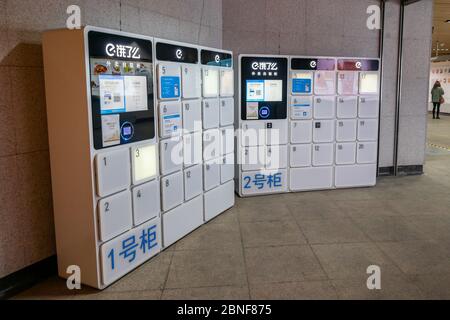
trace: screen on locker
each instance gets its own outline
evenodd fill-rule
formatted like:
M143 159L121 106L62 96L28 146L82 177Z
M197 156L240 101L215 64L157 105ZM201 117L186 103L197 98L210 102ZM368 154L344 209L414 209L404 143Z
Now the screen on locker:
M233 66L232 55L228 53L212 51L208 50L201 50L201 61L202 65L212 66L225 67L231 67Z
M253 57L243 57L241 60L241 113L242 120L266 120L287 119L287 67L288 63L287 58Z
M88 32L92 120L94 148L98 150L123 144L154 139L155 135L153 73L152 42L148 40L133 38L94 31Z

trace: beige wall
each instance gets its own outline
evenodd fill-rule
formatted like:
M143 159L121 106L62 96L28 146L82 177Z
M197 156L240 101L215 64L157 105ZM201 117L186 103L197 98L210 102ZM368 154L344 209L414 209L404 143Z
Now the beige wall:
M46 116L42 59L41 36L44 30L64 27L67 16L66 9L69 4L79 4L82 10L82 23L86 24L117 29L220 48L222 44L222 0L55 0L0 0L0 138L0 211L0 278L55 254L55 249Z

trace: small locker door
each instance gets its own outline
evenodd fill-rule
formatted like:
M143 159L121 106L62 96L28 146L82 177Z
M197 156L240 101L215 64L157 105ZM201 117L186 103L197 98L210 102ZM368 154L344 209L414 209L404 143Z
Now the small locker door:
M346 119L357 118L358 114L358 97L354 96L340 96L342 97L338 97L337 108L337 117L341 119Z
M312 163L312 146L309 144L305 144L301 145L292 145L290 148L290 167L310 167Z
M313 97L311 96L295 96L291 98L291 119L294 120L308 120L312 119L313 101Z
M166 175L178 171L182 169L184 160L183 159L183 144L181 138L177 137L178 138L174 138L160 141L160 159L161 175Z
M266 168L270 170L284 169L287 168L287 146L283 145L285 146L267 146L266 151L267 149L266 162Z
M333 187L333 177L334 167L315 167L311 168L296 168L290 170L290 191L297 191L320 190L329 189Z
M357 95L358 93L359 76L358 72L339 72L338 75L338 94L341 95Z
M223 184L229 181L234 179L235 172L234 161L234 157L235 157L234 153L229 153L231 154L224 155L222 158L221 171L221 184Z
M269 145L284 145L288 143L288 121L275 121L266 124L266 144Z
M133 209L134 225L136 226L140 225L145 222L155 218L159 217L160 211L160 190L159 181L155 180L146 184L133 188Z
M242 123L241 132L241 145L245 147L246 146L258 146L265 145L266 141L266 123L262 121L248 121Z
M360 164L370 164L377 163L378 145L376 142L366 142L362 143L358 143L358 145L357 150L358 148L357 157L357 162Z
M348 165L355 164L356 158L356 143L338 143L336 146L336 165Z
M258 147L245 147L240 149L241 155L241 167L243 171L256 171L261 169L265 167L266 159L265 160L266 154L266 146L260 146Z
M220 123L220 118L219 99L206 99L208 100L203 100L203 127L205 130L214 128L218 128Z
M184 99L188 99L199 98L201 97L201 75L200 68L195 65L182 65L182 95Z
M290 122L290 124L291 129L290 140L292 144L312 143L312 132L313 122L311 121L294 121Z
M100 200L98 204L99 226L100 240L104 242L108 241L132 228L132 207L131 192L126 191L101 200Z
M184 178L185 202L195 198L203 193L203 169L202 165L196 165L184 171Z
M362 95L367 95L378 94L379 90L379 76L378 72L361 72L360 75L360 82L359 93Z
M316 143L324 143L333 142L335 138L335 121L333 120L324 120L320 121L314 121L313 124L313 142Z
M203 79L203 97L206 98L214 98L219 96L219 71L218 69L206 68L207 69L203 69L202 75Z
M313 166L329 166L333 165L334 159L334 144L315 144L317 145L313 145Z
M181 67L177 64L166 64L162 63L158 65L158 91L160 100L168 100L179 99L181 95Z
M220 171L221 163L222 159L216 159L209 161L205 162L204 167L204 190L205 192L213 189L219 186L220 184L221 177L220 176Z
M180 102L162 102L159 107L160 121L160 138L169 138L173 136L179 136L182 132L182 108Z
M220 102L220 126L226 126L233 125L234 123L234 99L232 98L228 98L226 99L221 99Z
M97 195L101 198L126 189L131 185L130 166L130 154L128 149L98 154L95 159L95 163L97 180Z
M336 140L339 142L351 142L356 141L357 135L357 120L355 119L353 120L337 120L336 125Z
M201 131L195 133L184 136L183 141L184 145L183 149L184 159L184 166L187 167L202 163L203 157L203 140Z
M331 119L335 118L336 112L336 97L315 97L314 100L314 118L317 119Z
M202 108L200 100L192 100L190 101L185 101L181 104L183 104L183 129L187 132L191 133L195 131L201 131L203 127L202 122Z
M162 211L166 212L174 208L183 203L184 199L184 185L183 172L179 172L174 174L161 178L162 202Z
M376 119L360 119L358 122L358 140L361 141L377 141L378 137L378 120Z
M317 71L316 73L315 71L314 89L315 95L332 95L336 94L336 72L332 71Z
M376 164L369 164L367 165L341 166L336 167L335 178L335 184L337 188L363 187L364 186L372 186L376 185L376 174L377 168Z
M313 93L313 80L314 76L313 72L309 71L295 71L291 72L291 89L292 95L309 95Z
M223 97L230 97L234 96L234 72L231 68L230 70L221 70L220 73L220 96Z
M378 118L379 112L379 100L377 96L365 96L359 98L359 117L362 118Z
M212 130L205 131L203 134L203 157L205 161L211 160L221 156L221 132L217 129L210 129Z
M221 155L226 155L230 153L234 153L234 127L229 127L221 129Z
M158 166L159 162L158 160L159 158L157 150L159 145L151 144L146 145L138 145L131 148L132 156L132 175L133 185L137 185L151 180L155 178L158 174L159 170Z

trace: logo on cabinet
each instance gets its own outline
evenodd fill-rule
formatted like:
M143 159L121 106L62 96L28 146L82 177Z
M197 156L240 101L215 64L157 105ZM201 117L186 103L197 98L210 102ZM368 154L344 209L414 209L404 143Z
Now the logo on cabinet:
M138 47L129 46L118 44L108 43L105 48L106 54L110 57L124 58L133 59L140 59L141 57L140 52L140 48Z
M269 118L270 114L270 109L268 107L264 107L260 109L259 113L261 118L265 119Z
M181 60L183 57L183 51L181 49L177 49L175 54L176 54L177 59Z
M317 62L315 61L311 61L310 64L311 69L312 68L316 68L317 66Z
M253 70L266 71L278 71L278 63L274 62L253 62L252 64L252 68Z
M134 135L134 129L133 125L130 122L126 122L122 125L121 130L121 136L124 141L128 141L132 139Z
M216 55L215 57L215 61L218 65L221 61L220 55Z
M358 69L361 69L362 67L362 63L359 61L355 63L355 67Z

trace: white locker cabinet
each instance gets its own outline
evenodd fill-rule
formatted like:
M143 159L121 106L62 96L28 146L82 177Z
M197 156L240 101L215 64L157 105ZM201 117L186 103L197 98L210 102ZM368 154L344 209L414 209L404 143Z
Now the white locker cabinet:
M210 129L212 130L204 131L203 136L203 157L205 161L208 161L216 158L220 156L221 154L221 137L222 139L221 133L222 132L217 129Z
M160 138L169 138L174 136L178 136L182 134L182 108L180 102L162 102L159 106L159 116Z
M266 144L269 145L284 145L288 143L288 123L285 121L275 121L268 123L266 126Z
M180 65L171 63L160 63L157 68L158 72L158 96L160 100L175 100L181 98L181 70Z
M186 135L183 138L183 144L184 166L189 167L198 164L202 163L203 157L203 140L201 132L197 132L192 134Z
M358 124L358 140L361 141L377 141L378 139L378 119L359 119Z
M244 121L241 126L241 144L243 147L260 146L266 144L266 123L259 121Z
M334 119L336 114L336 97L324 96L316 96L314 99L314 118L317 119Z
M241 191L244 196L252 196L266 194L271 194L287 192L288 183L287 170L283 169L284 170L279 170L267 171L269 170L259 171L241 172Z
M292 98L291 96L291 101L290 116L292 120L308 120L312 119L313 105L313 97L311 96L293 96Z
M312 148L311 144L300 144L296 145L291 145L290 150L290 167L294 168L301 167L310 167L312 164Z
M214 98L219 96L219 71L218 69L208 68L204 68L202 73L203 93L203 97L206 98Z
M312 141L313 123L314 122L310 121L305 120L307 121L291 121L290 124L291 131L290 138L291 136L290 141L292 144L296 144L311 143Z
M232 127L228 127L226 128L222 128L221 131L221 155L226 155L234 152L234 138L235 140L234 133L234 128Z
M98 204L99 230L100 240L104 242L108 241L121 234L131 229L133 223L131 195L129 191L126 191L101 200L100 200Z
M290 170L290 190L294 192L298 191L319 190L324 190L329 189L333 187L333 177L334 167L314 167L312 168L296 168Z
M315 74L314 87L314 91L315 95L335 95L336 93L336 72L332 71L316 71Z
M204 171L203 175L204 179L204 191L208 191L217 187L220 185L221 175L220 177L221 172L220 171L222 159L218 158L220 159L216 159L205 162L204 167Z
M334 144L315 144L317 145L313 145L313 166L329 166L333 165L334 161Z
M183 143L180 137L173 138L160 141L160 161L161 175L167 175L182 169L184 160L183 157Z
M200 68L196 65L189 65L187 64L182 66L182 93L183 99L187 99L200 98L201 96L201 73Z
M378 151L378 144L375 142L360 142L362 143L358 143L357 150L357 163L360 164L370 164L377 163Z
M134 225L137 226L142 224L150 220L155 218L159 218L160 210L160 190L159 181L155 180L134 188L132 192L133 198L133 215Z
M202 194L203 192L203 169L202 165L198 165L187 169L184 172L185 197L185 201L188 201Z
M349 120L343 120L341 119L336 121L336 141L339 142L349 142L356 141L357 137L357 119Z
M232 98L227 98L225 99L221 99L220 102L220 126L228 126L233 125L234 121L234 99Z
M158 174L158 160L157 146L153 144L136 146L131 148L132 162L132 173L133 185L137 185L151 180L155 178Z
M231 68L227 70L221 70L220 73L220 96L223 97L233 97L234 95L234 72Z
M337 98L337 117L341 119L347 119L356 118L358 115L358 97L354 96L341 96Z
M363 187L368 186L376 186L376 178L377 164L369 164L367 165L341 166L336 167L335 178L335 184L337 188Z
M128 148L116 151L101 153L96 156L95 161L97 188L97 193L99 197L105 197L114 193L127 189L131 183L130 170L130 154Z
M202 104L200 100L191 100L187 101L183 101L182 106L183 104L183 128L184 132L188 132L190 133L194 132L201 131L203 127L202 122Z
M206 222L210 221L216 217L221 213L224 212L234 206L235 202L235 198L234 181L231 181L211 191L205 193L204 198L204 211L205 215L204 218Z
M256 171L261 169L265 167L266 163L266 156L267 152L265 146L260 146L256 147L247 147L241 148L241 171Z
M363 96L359 98L359 117L362 118L378 118L379 114L379 100L378 96Z
M162 207L162 211L166 212L178 206L183 203L184 199L184 188L183 173L179 172L162 178L161 179Z
M321 121L314 121L313 124L313 142L316 143L330 143L334 141L335 139L335 120L323 120Z
M266 168L270 170L284 169L288 167L287 166L288 150L286 145L282 146L267 146L266 149L267 152L266 157Z
M235 156L233 152L229 154L225 155L222 158L222 162L220 170L221 178L221 184L223 184L229 181L234 179L235 173L234 160Z
M163 240L165 249L169 247L202 225L204 221L203 213L204 209L203 204L203 197L200 196L188 202L187 202L167 213L163 214Z
M338 73L338 94L341 95L356 95L358 94L359 86L359 76L358 72L347 72L343 71Z
M356 162L356 143L338 143L336 146L336 165L348 165L355 164Z
M203 114L203 127L205 130L214 128L218 128L220 124L220 114L219 99L206 99L208 100L203 100L203 108L202 106Z

